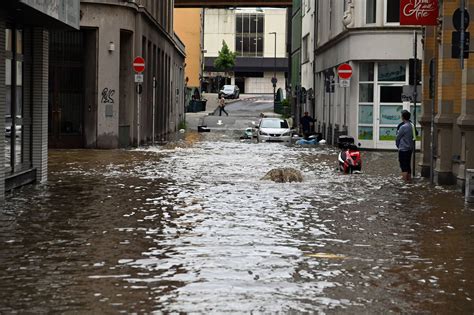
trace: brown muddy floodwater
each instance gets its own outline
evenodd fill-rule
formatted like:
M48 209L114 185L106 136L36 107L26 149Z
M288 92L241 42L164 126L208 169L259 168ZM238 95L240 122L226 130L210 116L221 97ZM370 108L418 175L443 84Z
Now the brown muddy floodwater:
M395 152L363 152L364 174L348 176L340 175L335 170L337 151L326 147L291 147L275 144L258 144L236 140L234 134L214 133L199 135L191 133L174 145L137 150L96 151L86 150L51 151L49 183L43 185L26 187L10 193L0 217L0 313L167 313L171 312L218 313L247 313L302 312L355 314L359 313L474 314L474 206L465 205L461 194L445 188L433 187L421 180L408 185L399 181ZM304 183L281 184L259 179L274 167L293 167L303 172Z

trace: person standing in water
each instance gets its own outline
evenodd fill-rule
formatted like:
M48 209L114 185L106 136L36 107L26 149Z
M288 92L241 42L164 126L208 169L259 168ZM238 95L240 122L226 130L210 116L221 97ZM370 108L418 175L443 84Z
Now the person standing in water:
M416 132L415 127L410 120L411 115L409 111L403 110L401 114L402 122L399 126L397 133L396 144L398 151L398 157L403 179L408 182L412 180L411 173L412 172L411 165L411 158L413 153L416 136Z

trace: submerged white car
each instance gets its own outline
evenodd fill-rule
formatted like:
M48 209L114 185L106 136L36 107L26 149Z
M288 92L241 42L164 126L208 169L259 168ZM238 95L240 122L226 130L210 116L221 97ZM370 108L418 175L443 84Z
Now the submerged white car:
M277 118L262 118L258 127L257 138L258 142L290 142L291 140L292 133L288 123L285 119Z

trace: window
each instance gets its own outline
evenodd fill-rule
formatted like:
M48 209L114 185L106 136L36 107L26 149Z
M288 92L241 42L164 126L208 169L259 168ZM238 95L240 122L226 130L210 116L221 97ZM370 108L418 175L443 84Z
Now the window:
M5 167L7 172L15 172L15 170L21 170L21 166L23 162L24 145L23 124L23 40L23 29L7 28L5 30L6 41L5 50L5 82L6 91L5 126Z
M366 3L366 24L372 24L376 23L376 16L377 8L376 6L377 0L367 0Z
M400 19L400 0L386 0L386 23L399 23Z
M264 14L254 14L244 13L242 14L236 14L236 52L238 56L257 57L263 56L264 34Z
M373 82L374 80L374 64L375 63L371 62L360 63L359 77L359 81L364 81Z
M302 62L304 63L309 61L309 54L310 56L309 46L308 41L309 43L309 34L308 34L303 38L302 45Z
M375 64L372 62L359 63L359 90L358 123L358 140L373 140L374 136L374 74Z
M380 102L387 103L397 103L401 101L401 96L403 93L403 87L399 86L381 86L380 89Z
M378 68L378 80L386 82L406 82L406 62L380 62Z

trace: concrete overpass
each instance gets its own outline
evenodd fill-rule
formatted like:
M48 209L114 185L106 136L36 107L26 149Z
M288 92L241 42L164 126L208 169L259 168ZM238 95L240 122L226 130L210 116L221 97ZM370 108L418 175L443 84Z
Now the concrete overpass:
M217 8L240 7L292 7L292 0L226 0L228 1L222 0L175 0L175 8L187 8L196 7Z

